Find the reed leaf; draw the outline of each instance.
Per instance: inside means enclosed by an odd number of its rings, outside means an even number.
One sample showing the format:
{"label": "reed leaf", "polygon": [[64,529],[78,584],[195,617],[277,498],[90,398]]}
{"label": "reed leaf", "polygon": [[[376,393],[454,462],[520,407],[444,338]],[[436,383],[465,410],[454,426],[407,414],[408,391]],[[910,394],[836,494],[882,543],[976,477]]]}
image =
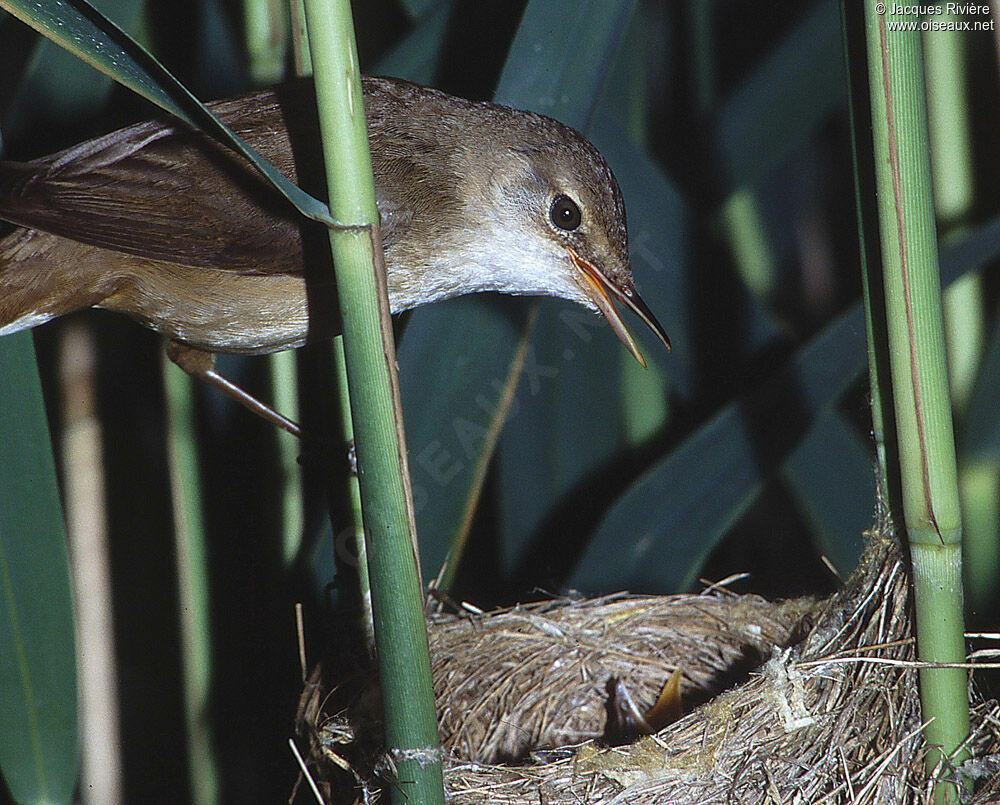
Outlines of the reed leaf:
{"label": "reed leaf", "polygon": [[5,382],[0,401],[0,529],[0,771],[15,802],[69,803],[72,799],[79,767],[74,632],[68,558],[63,518],[31,336],[25,333],[0,339],[0,365]]}

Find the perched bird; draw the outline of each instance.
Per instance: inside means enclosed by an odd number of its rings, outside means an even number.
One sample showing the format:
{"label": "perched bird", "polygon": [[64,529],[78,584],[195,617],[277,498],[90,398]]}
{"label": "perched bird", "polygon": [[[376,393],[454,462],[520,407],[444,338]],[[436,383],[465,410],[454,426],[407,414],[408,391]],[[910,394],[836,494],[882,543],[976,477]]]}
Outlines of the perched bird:
{"label": "perched bird", "polygon": [[[332,287],[307,280],[315,260],[329,260],[322,226],[301,217],[247,162],[211,139],[179,123],[147,121],[28,163],[0,162],[0,217],[20,226],[0,242],[0,336],[91,306],[122,312],[172,339],[171,355],[188,371],[212,381],[211,361],[198,353],[270,353],[337,333],[339,325],[311,313]],[[637,293],[629,265],[625,209],[617,182],[601,154],[575,130],[544,116],[484,102],[471,102],[401,80],[364,77],[363,88],[392,312],[459,295],[485,291],[558,296],[600,311],[637,361],[645,362],[612,303],[615,298],[638,315],[669,348],[666,333]],[[324,197],[315,101],[310,81],[300,81],[210,105],[222,120],[291,179]]]}

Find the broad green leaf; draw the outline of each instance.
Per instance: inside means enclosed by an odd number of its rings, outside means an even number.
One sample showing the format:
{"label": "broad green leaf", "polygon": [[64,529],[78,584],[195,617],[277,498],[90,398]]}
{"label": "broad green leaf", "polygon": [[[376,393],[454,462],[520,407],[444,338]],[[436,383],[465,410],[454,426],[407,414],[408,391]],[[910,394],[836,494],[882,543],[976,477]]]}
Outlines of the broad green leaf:
{"label": "broad green leaf", "polygon": [[770,53],[768,57],[725,101],[717,113],[715,143],[727,194],[740,187],[759,183],[771,169],[785,161],[811,131],[835,109],[844,105],[846,97],[841,27],[837,4],[834,0],[823,0],[804,13],[781,44]]}
{"label": "broad green leaf", "polygon": [[875,490],[873,444],[867,440],[832,407],[824,411],[783,465],[782,476],[817,535],[820,551],[827,557],[843,578],[847,578],[856,566],[864,545],[863,531],[871,527],[874,512]]}
{"label": "broad green leaf", "polygon": [[158,61],[123,31],[84,0],[0,0],[0,6],[96,68],[187,123],[201,129],[244,156],[306,217],[334,227],[338,225],[330,216],[327,206],[297,187],[218,119],[162,66]]}
{"label": "broad green leaf", "polygon": [[377,63],[374,72],[379,75],[397,76],[420,84],[430,84],[435,76],[443,52],[442,48],[449,28],[455,7],[454,3],[449,1],[434,4],[419,17],[413,30],[397,45]]}
{"label": "broad green leaf", "polygon": [[432,306],[409,322],[398,351],[400,380],[415,508],[420,538],[422,570],[426,579],[435,579],[447,559],[450,575],[456,568],[485,473],[486,463],[492,455],[498,431],[509,405],[501,403],[510,395],[511,373],[518,371],[517,345],[522,336],[521,314],[510,315],[510,301],[495,297],[462,297]]}
{"label": "broad green leaf", "polygon": [[533,0],[526,8],[515,39],[508,52],[505,67],[494,98],[497,102],[545,114],[587,133],[620,49],[625,45],[636,0]]}
{"label": "broad green leaf", "polygon": [[0,419],[0,769],[15,802],[70,802],[78,771],[78,751],[74,630],[68,560],[61,507],[30,333],[23,333],[0,338],[0,364],[4,377]]}
{"label": "broad green leaf", "polygon": [[502,537],[501,550],[505,567],[510,570],[523,562],[537,532],[567,493],[613,459],[625,443],[624,419],[618,407],[622,360],[634,360],[621,346],[602,317],[563,300],[543,300],[516,397],[517,414],[505,427],[498,459]]}
{"label": "broad green leaf", "polygon": [[639,591],[687,590],[705,558],[756,498],[766,479],[803,437],[818,411],[834,402],[864,367],[864,329],[860,311],[854,308],[806,345],[777,377],[769,378],[754,394],[724,408],[632,486],[602,519],[569,584],[587,593],[623,588]]}
{"label": "broad green leaf", "polygon": [[[12,141],[20,132],[39,116],[69,120],[96,112],[107,100],[114,84],[111,78],[86,66],[77,58],[51,39],[40,38],[14,95],[4,112],[5,136]],[[128,30],[135,29],[146,0],[95,0],[95,7],[108,16],[119,21]]]}
{"label": "broad green leaf", "polygon": [[[721,409],[691,436],[633,484],[601,520],[569,583],[587,593],[622,589],[663,591],[685,589],[693,583],[704,560],[751,503],[771,473],[781,465],[820,415],[861,375],[866,361],[863,320],[859,303],[835,320],[796,353],[783,369],[754,392]],[[942,283],[946,284],[1000,256],[1000,217],[943,246],[940,253]]]}

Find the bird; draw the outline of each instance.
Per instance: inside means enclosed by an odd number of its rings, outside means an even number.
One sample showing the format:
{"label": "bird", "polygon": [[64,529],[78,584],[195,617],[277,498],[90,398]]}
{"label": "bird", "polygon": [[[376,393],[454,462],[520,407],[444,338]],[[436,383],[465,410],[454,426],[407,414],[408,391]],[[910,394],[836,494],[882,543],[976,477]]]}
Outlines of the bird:
{"label": "bird", "polygon": [[[240,156],[184,123],[158,119],[130,126],[50,155],[27,162],[0,161],[0,217],[18,227],[0,241],[0,336],[29,328],[90,306],[121,312],[168,338],[168,355],[193,376],[201,377],[269,419],[271,410],[214,372],[214,353],[267,354],[337,334],[339,323],[317,313],[335,290],[312,266],[329,258],[323,225],[304,219]],[[483,101],[471,101],[400,79],[364,76],[362,82],[390,306],[393,313],[463,294],[485,292],[562,297],[601,313],[630,353],[645,367],[643,356],[615,308],[615,299],[636,314],[669,349],[668,335],[638,293],[630,269],[625,204],[614,174],[597,149],[577,131],[549,117]],[[309,78],[209,104],[211,111],[287,176],[315,194],[325,193],[315,98]]]}

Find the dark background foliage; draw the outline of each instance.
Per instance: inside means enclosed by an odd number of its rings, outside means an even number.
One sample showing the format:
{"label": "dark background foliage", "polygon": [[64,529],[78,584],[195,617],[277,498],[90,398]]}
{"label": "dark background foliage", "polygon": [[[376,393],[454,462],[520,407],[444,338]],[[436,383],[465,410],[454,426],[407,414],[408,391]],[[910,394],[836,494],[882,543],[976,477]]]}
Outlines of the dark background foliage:
{"label": "dark background foliage", "polygon": [[[425,578],[435,578],[447,558],[446,586],[454,597],[488,607],[573,591],[680,591],[745,572],[733,587],[775,597],[831,593],[854,566],[875,507],[854,194],[839,13],[835,2],[626,2],[589,5],[539,2],[378,0],[355,7],[362,70],[407,76],[468,98],[498,99],[553,114],[585,131],[607,155],[626,193],[636,282],[676,344],[670,356],[642,335],[650,370],[642,374],[598,320],[552,300],[462,298],[405,316],[398,324],[400,362]],[[300,458],[304,500],[299,548],[290,560],[278,443],[271,428],[198,388],[199,474],[179,481],[201,489],[210,590],[212,677],[207,712],[224,801],[280,801],[297,776],[286,746],[300,684],[292,606],[305,601],[310,657],[320,655],[336,603],[335,564],[339,553],[342,581],[350,566],[343,500],[329,525],[327,491],[342,489],[306,448]],[[93,333],[97,416],[101,424],[127,801],[185,801],[190,797],[184,731],[179,588],[159,338],[118,316],[91,311],[35,332],[54,445],[62,444],[66,429],[60,356],[68,326]],[[156,113],[124,89],[94,81],[84,68],[35,55],[35,35],[8,16],[0,19],[0,110],[5,158],[30,159]],[[238,93],[251,85],[240,4],[210,0],[151,1],[108,8],[202,99]],[[997,175],[996,60],[989,34],[964,36],[976,176]],[[965,467],[995,467],[999,431],[992,415],[998,344],[984,336],[967,404],[958,412]],[[995,195],[984,181],[961,220],[941,225],[977,256],[942,251],[953,275],[976,267],[999,250],[981,226],[997,213]],[[301,420],[309,427],[336,398],[326,350],[301,350]],[[996,623],[994,531],[974,560],[987,580],[972,591],[972,625]],[[222,358],[222,372],[267,397],[270,370],[265,360]],[[471,522],[464,519],[507,387],[513,399]],[[995,282],[985,273],[979,300],[990,333]],[[519,377],[509,369],[520,348],[523,362]]]}

